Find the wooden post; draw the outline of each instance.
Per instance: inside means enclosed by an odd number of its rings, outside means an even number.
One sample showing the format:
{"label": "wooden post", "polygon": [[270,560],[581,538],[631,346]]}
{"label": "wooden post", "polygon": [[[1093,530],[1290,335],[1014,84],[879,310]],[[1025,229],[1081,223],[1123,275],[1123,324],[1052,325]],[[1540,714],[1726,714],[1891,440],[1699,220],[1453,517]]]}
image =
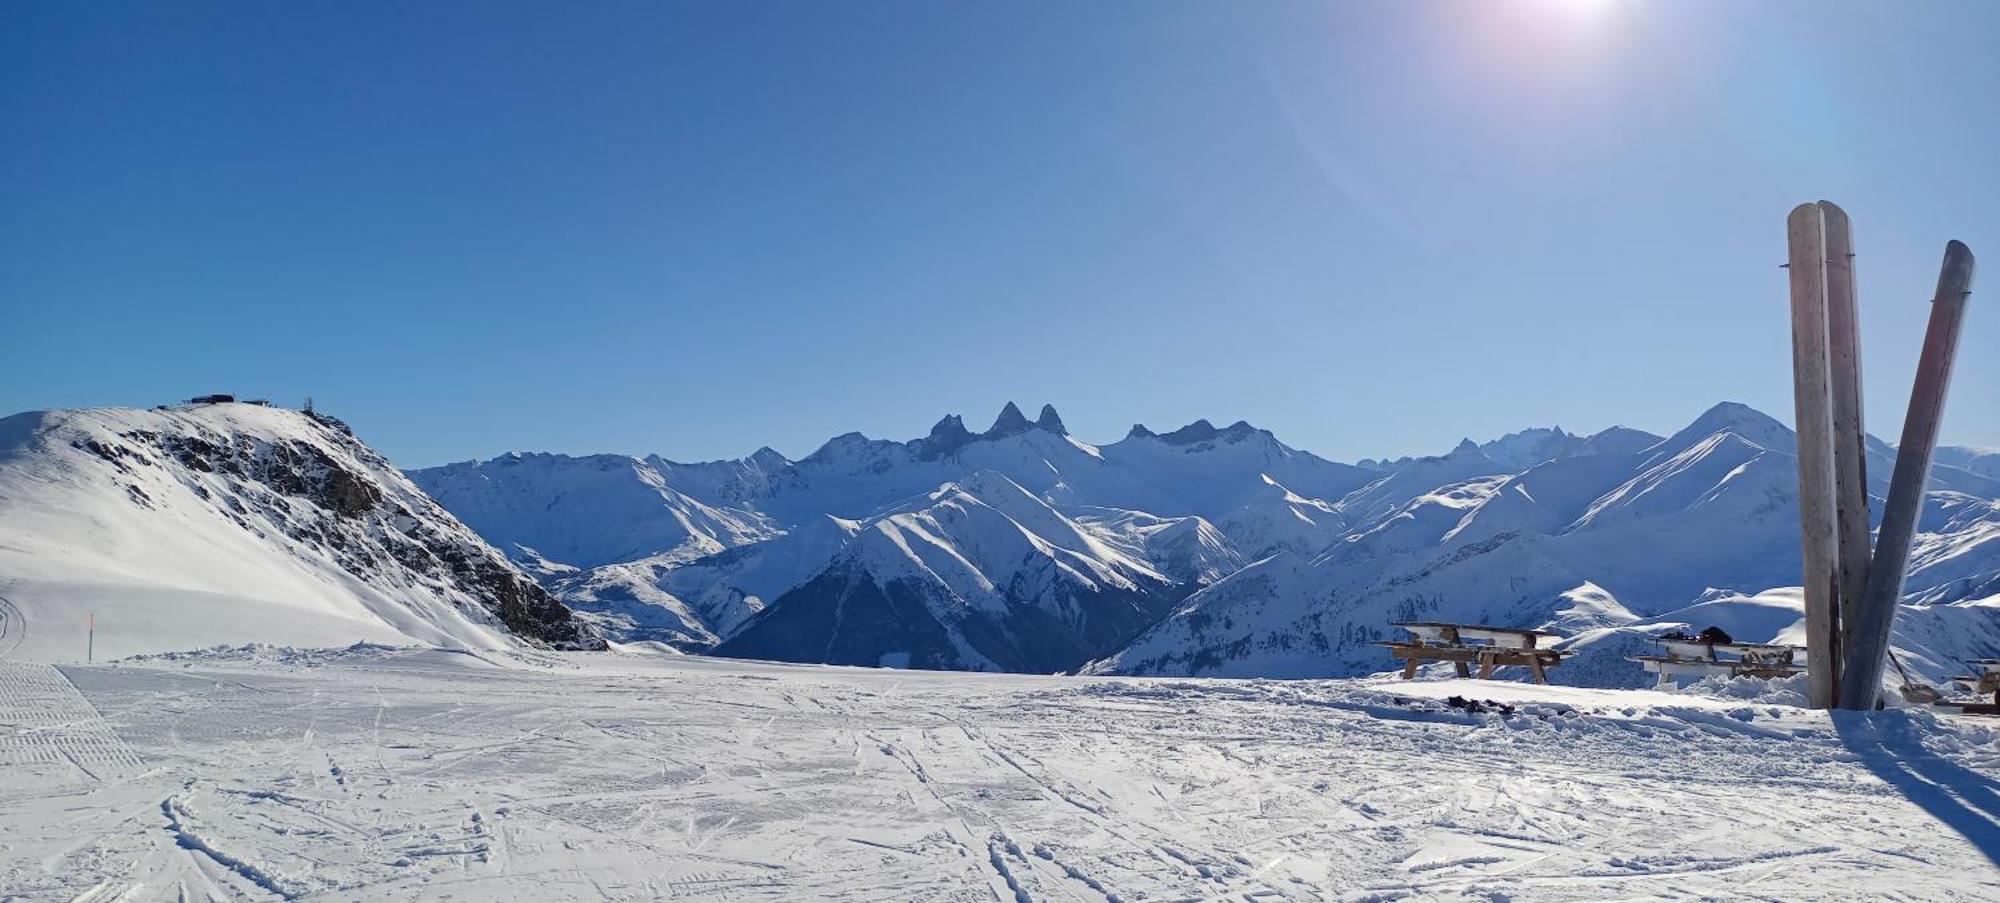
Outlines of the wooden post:
{"label": "wooden post", "polygon": [[1921,510],[1964,313],[1974,274],[1974,256],[1963,243],[1948,241],[1901,439],[1876,549],[1856,622],[1849,626],[1851,651],[1839,698],[1846,708],[1873,709],[1878,701],[1883,664],[1889,648],[1896,609],[1902,595],[1908,561]]}
{"label": "wooden post", "polygon": [[1842,652],[1851,649],[1846,634],[1864,595],[1871,555],[1871,533],[1860,368],[1857,291],[1854,270],[1854,249],[1849,218],[1839,206],[1821,199],[1817,205],[1821,211],[1825,240],[1825,268],[1835,492],[1837,621]]}
{"label": "wooden post", "polygon": [[1810,202],[1794,209],[1788,218],[1789,268],[1794,360],[1795,398],[1804,595],[1809,663],[1808,698],[1814,708],[1831,708],[1836,704],[1839,685],[1837,673],[1841,659],[1837,603],[1838,548],[1833,463],[1833,437],[1827,319],[1825,237],[1821,207]]}

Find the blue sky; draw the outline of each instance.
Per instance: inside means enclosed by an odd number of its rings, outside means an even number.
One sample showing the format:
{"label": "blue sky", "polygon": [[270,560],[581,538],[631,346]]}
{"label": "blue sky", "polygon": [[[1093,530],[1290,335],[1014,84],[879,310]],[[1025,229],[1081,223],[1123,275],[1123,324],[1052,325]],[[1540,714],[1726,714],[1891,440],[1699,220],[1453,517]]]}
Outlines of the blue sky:
{"label": "blue sky", "polygon": [[[2000,4],[1632,3],[1619,0],[1231,4],[1145,3],[13,4],[0,41],[0,409],[151,404],[214,390],[318,402],[409,467],[519,450],[658,452],[680,460],[741,455],[765,443],[798,457],[840,431],[909,438],[952,411],[981,426],[1007,400],[1056,404],[1079,437],[1111,442],[1130,426],[1245,419],[1336,459],[1432,452],[1525,426],[1675,428],[1721,398],[1791,419],[1783,219],[1796,202],[1831,197],[1855,217],[1869,428],[1895,441],[1945,239],[2000,260]],[[1946,442],[2000,446],[2000,318],[1991,289],[1975,294],[1944,429]]]}

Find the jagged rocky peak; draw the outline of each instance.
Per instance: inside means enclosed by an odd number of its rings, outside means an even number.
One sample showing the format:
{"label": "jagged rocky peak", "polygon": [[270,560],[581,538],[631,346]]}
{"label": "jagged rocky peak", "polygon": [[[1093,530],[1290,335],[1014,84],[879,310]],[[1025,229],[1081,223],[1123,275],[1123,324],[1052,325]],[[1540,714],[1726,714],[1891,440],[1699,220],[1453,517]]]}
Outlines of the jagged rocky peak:
{"label": "jagged rocky peak", "polygon": [[1142,424],[1135,423],[1128,432],[1127,438],[1157,438],[1158,435]]}
{"label": "jagged rocky peak", "polygon": [[1547,427],[1535,427],[1512,432],[1480,445],[1480,449],[1491,461],[1513,470],[1523,470],[1541,463],[1575,454],[1583,443],[1581,439],[1568,433],[1559,426]]}
{"label": "jagged rocky peak", "polygon": [[1159,436],[1160,440],[1170,445],[1183,445],[1206,441],[1215,438],[1219,432],[1207,419],[1198,419],[1180,428]]}
{"label": "jagged rocky peak", "polygon": [[920,459],[931,460],[954,453],[973,441],[998,439],[1021,434],[1033,430],[1040,430],[1062,435],[1067,434],[1064,424],[1053,406],[1044,404],[1036,421],[1029,421],[1016,403],[1009,401],[1003,408],[990,428],[982,433],[973,433],[966,427],[962,417],[956,414],[947,415],[939,420],[924,438],[910,441],[909,446]]}
{"label": "jagged rocky peak", "polygon": [[[995,439],[1015,435],[1037,429],[1066,436],[1066,428],[1053,405],[1046,404],[1042,407],[1036,420],[1030,422],[1015,402],[1009,401],[1005,405],[991,427],[976,438]],[[947,420],[957,420],[955,416]]]}
{"label": "jagged rocky peak", "polygon": [[1005,405],[990,428],[983,434],[983,438],[998,438],[1024,432],[1032,426],[1018,406],[1010,400]]}
{"label": "jagged rocky peak", "polygon": [[942,442],[961,442],[969,440],[974,435],[966,427],[961,416],[956,414],[951,414],[943,417],[931,429],[929,436],[933,441]]}
{"label": "jagged rocky peak", "polygon": [[1480,446],[1469,438],[1462,438],[1461,442],[1448,454],[1452,455],[1461,455],[1480,452]]}
{"label": "jagged rocky peak", "polygon": [[936,423],[922,442],[923,450],[933,456],[947,454],[955,451],[976,438],[965,426],[962,417],[956,413],[944,417]]}
{"label": "jagged rocky peak", "polygon": [[1197,420],[1166,434],[1156,434],[1137,424],[1130,435],[1136,437],[1152,438],[1169,445],[1183,446],[1218,440],[1236,442],[1264,432],[1241,419],[1224,428],[1218,428],[1205,418]]}
{"label": "jagged rocky peak", "polygon": [[792,463],[787,457],[768,446],[759,448],[749,456],[748,460],[761,468],[768,470],[781,468]]}

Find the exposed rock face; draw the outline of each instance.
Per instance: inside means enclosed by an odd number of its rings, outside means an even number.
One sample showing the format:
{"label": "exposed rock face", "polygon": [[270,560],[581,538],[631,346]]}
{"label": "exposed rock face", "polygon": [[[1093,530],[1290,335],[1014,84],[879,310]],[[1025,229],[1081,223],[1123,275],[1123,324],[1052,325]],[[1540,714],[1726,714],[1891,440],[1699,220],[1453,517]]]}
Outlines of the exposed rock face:
{"label": "exposed rock face", "polygon": [[958,414],[944,416],[933,428],[917,450],[920,459],[929,460],[952,453],[974,440],[975,436],[965,427],[962,419]]}
{"label": "exposed rock face", "polygon": [[1000,438],[1025,432],[1033,426],[1017,406],[1009,400],[1005,405],[992,426],[983,434],[984,438],[993,439]]}
{"label": "exposed rock face", "polygon": [[[194,508],[209,508],[248,534],[263,538],[277,554],[330,561],[340,572],[388,598],[408,597],[412,606],[443,604],[461,609],[476,622],[496,620],[522,641],[553,648],[603,649],[604,641],[545,589],[424,494],[337,419],[273,409],[232,412],[219,407],[182,412],[94,411],[23,415],[42,418],[35,445],[55,440],[107,463],[131,504],[174,516],[195,517]],[[85,468],[84,482],[107,480],[101,464]]]}

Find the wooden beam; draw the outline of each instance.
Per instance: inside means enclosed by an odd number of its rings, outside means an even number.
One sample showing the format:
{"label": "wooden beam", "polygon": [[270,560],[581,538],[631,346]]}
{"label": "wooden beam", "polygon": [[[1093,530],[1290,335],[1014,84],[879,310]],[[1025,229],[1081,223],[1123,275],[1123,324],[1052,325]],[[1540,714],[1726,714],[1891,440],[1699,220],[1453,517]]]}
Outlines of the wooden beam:
{"label": "wooden beam", "polygon": [[1902,595],[1908,561],[1922,507],[1963,318],[1974,275],[1974,258],[1968,247],[1955,240],[1947,244],[1885,508],[1876,552],[1855,624],[1849,626],[1852,650],[1840,697],[1845,707],[1872,710],[1877,704],[1884,661],[1888,653],[1896,609]]}
{"label": "wooden beam", "polygon": [[1864,593],[1871,554],[1871,527],[1868,502],[1865,437],[1861,385],[1857,294],[1851,224],[1846,212],[1832,202],[1818,201],[1823,222],[1830,380],[1831,419],[1837,553],[1836,599],[1842,651],[1848,648],[1845,633],[1854,619]]}
{"label": "wooden beam", "polygon": [[1838,689],[1839,631],[1836,594],[1838,545],[1835,507],[1823,215],[1820,206],[1810,203],[1794,208],[1787,222],[1794,366],[1795,398],[1804,595],[1809,663],[1808,698],[1814,708],[1831,708],[1836,702]]}

